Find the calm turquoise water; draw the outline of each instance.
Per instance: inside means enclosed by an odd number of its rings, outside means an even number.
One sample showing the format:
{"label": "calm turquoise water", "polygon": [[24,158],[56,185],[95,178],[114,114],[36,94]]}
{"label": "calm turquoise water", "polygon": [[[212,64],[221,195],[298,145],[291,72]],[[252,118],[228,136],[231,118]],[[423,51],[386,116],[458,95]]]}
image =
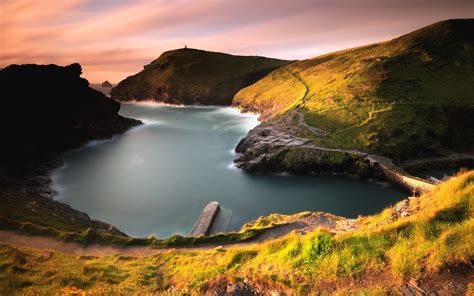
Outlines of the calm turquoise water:
{"label": "calm turquoise water", "polygon": [[120,113],[126,116],[140,119],[146,123],[110,140],[90,143],[82,149],[67,153],[64,166],[56,171],[53,176],[54,186],[59,193],[57,199],[87,213],[92,217],[112,224],[128,234],[138,236],[155,234],[159,237],[166,237],[176,233],[185,235],[189,232],[204,206],[211,201],[218,201],[223,209],[217,220],[217,230],[236,230],[245,222],[270,213],[294,213],[307,210],[328,212],[349,217],[373,213],[401,199],[405,195],[392,188],[378,184],[337,177],[266,175],[252,175],[232,167],[232,160],[237,157],[232,150],[241,138],[257,123],[255,116],[240,114],[231,108],[209,107],[177,107],[137,104],[124,104]]}

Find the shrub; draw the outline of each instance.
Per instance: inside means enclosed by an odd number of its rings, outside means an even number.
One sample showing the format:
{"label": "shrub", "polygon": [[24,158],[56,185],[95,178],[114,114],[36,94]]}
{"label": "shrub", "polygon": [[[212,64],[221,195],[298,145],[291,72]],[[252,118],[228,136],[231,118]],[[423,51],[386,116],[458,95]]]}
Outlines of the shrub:
{"label": "shrub", "polygon": [[300,239],[295,239],[295,241],[293,243],[289,244],[288,249],[287,256],[291,258],[294,258],[298,256],[302,253],[303,247],[302,243]]}
{"label": "shrub", "polygon": [[394,276],[401,281],[404,280],[408,280],[415,277],[419,274],[420,270],[420,259],[419,252],[412,243],[407,240],[400,240],[393,248],[389,250],[388,255],[390,259],[392,270]]}
{"label": "shrub", "polygon": [[331,252],[333,248],[334,244],[332,237],[328,234],[319,234],[312,238],[309,242],[304,250],[304,255],[307,263],[311,263],[325,256]]}
{"label": "shrub", "polygon": [[239,251],[234,254],[231,259],[227,266],[227,269],[236,268],[240,267],[242,264],[251,259],[257,255],[257,251],[251,250],[246,250],[244,251]]}
{"label": "shrub", "polygon": [[348,277],[352,277],[360,274],[364,269],[364,265],[360,257],[354,254],[353,250],[349,248],[344,248],[338,255],[337,273],[336,271],[337,276]]}

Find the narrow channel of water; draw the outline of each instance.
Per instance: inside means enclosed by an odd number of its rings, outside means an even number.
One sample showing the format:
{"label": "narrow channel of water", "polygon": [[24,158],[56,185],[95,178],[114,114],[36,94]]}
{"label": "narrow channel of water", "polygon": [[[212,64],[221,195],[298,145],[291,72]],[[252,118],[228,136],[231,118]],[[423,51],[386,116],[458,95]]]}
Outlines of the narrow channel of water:
{"label": "narrow channel of water", "polygon": [[113,224],[129,235],[142,236],[154,234],[160,237],[167,237],[175,233],[184,235],[188,234],[204,206],[211,201],[218,201],[223,209],[217,220],[217,230],[237,230],[245,222],[270,213],[294,213],[302,211],[323,211],[349,217],[373,213],[403,198],[404,194],[388,186],[338,177],[271,175],[252,175],[232,167],[232,161],[236,156],[233,151],[237,143],[257,123],[256,116],[238,113],[235,109],[219,107],[174,107],[151,104],[122,104],[121,115],[143,120],[146,123],[110,140],[90,143],[83,148],[66,154],[64,167],[57,170],[53,176],[54,185],[59,194],[55,198],[87,213],[92,217]]}

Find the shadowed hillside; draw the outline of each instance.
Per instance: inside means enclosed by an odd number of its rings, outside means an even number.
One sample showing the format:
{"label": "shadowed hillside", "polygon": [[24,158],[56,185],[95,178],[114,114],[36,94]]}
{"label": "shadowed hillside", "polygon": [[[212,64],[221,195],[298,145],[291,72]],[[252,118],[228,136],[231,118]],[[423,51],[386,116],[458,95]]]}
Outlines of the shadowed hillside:
{"label": "shadowed hillside", "polygon": [[80,64],[73,64],[65,67],[54,65],[12,65],[0,70],[0,83],[3,92],[0,125],[3,140],[1,161],[6,160],[14,161],[16,166],[21,161],[65,151],[72,148],[76,148],[90,140],[110,137],[114,134],[122,132],[135,125],[140,123],[136,120],[125,118],[119,115],[120,104],[106,97],[101,93],[89,87],[88,81],[80,77],[82,71]]}
{"label": "shadowed hillside", "polygon": [[332,148],[357,149],[366,152],[402,159],[443,153],[447,150],[467,150],[474,142],[474,49],[474,19],[443,21],[389,41],[342,51],[294,63],[278,69],[254,84],[238,92],[232,103],[246,110],[258,111],[272,124],[278,123],[301,136],[312,140],[314,145]]}
{"label": "shadowed hillside", "polygon": [[286,61],[255,56],[237,56],[226,54],[185,48],[166,52],[150,64],[145,66],[141,72],[125,79],[112,89],[111,98],[124,101],[133,100],[152,100],[175,104],[220,105],[230,105],[233,97],[239,90],[255,82],[276,68],[290,63]]}
{"label": "shadowed hillside", "polygon": [[53,200],[54,191],[50,186],[51,181],[49,175],[52,169],[62,165],[61,152],[80,147],[88,141],[109,138],[139,124],[140,121],[117,115],[121,104],[106,97],[101,93],[90,88],[87,80],[80,77],[82,68],[78,63],[63,67],[55,65],[35,65],[12,65],[0,70],[0,83],[3,95],[0,113],[0,132],[3,140],[0,150],[0,229],[20,229],[27,232],[36,227],[41,228],[40,234],[61,230],[65,233],[73,231],[80,232],[90,228],[101,233],[125,235],[109,224],[93,220],[87,214],[74,210],[69,206]]}

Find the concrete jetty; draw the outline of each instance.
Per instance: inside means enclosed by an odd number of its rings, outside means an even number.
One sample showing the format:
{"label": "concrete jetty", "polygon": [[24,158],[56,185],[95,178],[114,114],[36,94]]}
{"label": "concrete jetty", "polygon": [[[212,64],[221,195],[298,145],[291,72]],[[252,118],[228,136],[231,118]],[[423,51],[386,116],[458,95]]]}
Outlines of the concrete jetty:
{"label": "concrete jetty", "polygon": [[220,209],[219,203],[215,201],[208,203],[204,208],[201,214],[197,220],[190,233],[189,236],[195,236],[206,235],[208,234],[217,215]]}
{"label": "concrete jetty", "polygon": [[391,182],[396,184],[417,195],[427,191],[431,191],[437,186],[429,181],[411,175],[407,173],[397,166],[393,164],[392,160],[384,157],[372,155],[368,155],[366,158],[371,166],[377,168],[384,173],[386,179]]}

